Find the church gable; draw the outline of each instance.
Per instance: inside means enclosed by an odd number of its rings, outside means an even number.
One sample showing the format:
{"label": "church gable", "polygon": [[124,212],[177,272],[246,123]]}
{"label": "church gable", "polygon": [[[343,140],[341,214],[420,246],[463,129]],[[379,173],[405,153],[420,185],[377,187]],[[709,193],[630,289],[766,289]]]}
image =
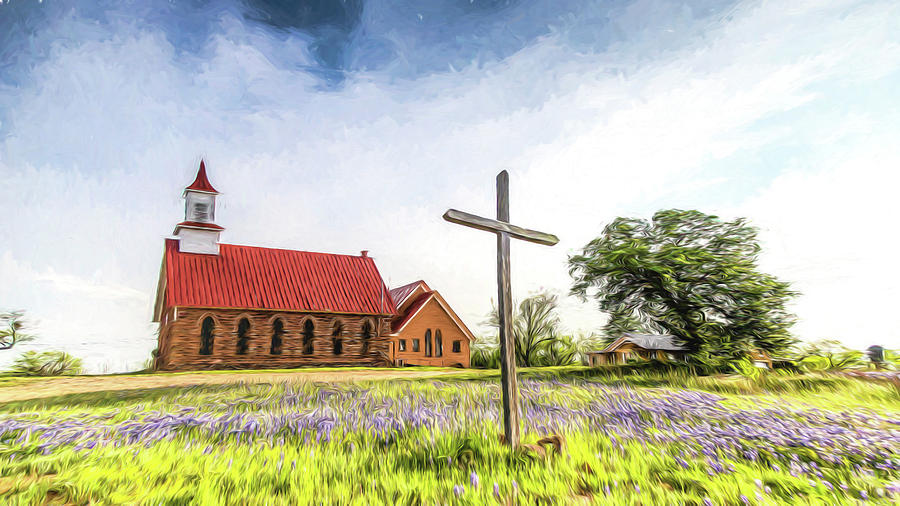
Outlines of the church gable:
{"label": "church gable", "polygon": [[[439,292],[430,290],[417,294],[415,289],[401,302],[397,302],[399,316],[393,321],[392,331],[397,334],[401,333],[417,319],[440,319],[453,326],[469,341],[474,341],[475,337],[465,324],[453,310]],[[418,288],[422,286],[429,288],[423,281],[414,283]]]}
{"label": "church gable", "polygon": [[408,284],[398,296],[399,314],[391,324],[391,359],[396,366],[414,365],[468,367],[470,362],[470,343],[474,340],[474,336],[437,291],[420,289],[428,286],[423,282],[415,282],[411,290]]}

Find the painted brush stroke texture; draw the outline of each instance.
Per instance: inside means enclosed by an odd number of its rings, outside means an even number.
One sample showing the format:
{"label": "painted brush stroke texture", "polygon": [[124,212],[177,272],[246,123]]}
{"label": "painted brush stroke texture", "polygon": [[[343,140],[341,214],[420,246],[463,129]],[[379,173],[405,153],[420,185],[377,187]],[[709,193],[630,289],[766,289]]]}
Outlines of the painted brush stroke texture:
{"label": "painted brush stroke texture", "polygon": [[[900,80],[900,5],[891,1],[720,2],[716,1],[535,2],[470,0],[415,2],[363,1],[86,2],[3,0],[0,13],[0,308],[28,310],[42,339],[30,347],[67,349],[96,370],[136,368],[156,344],[150,310],[164,241],[181,214],[180,190],[189,183],[201,155],[208,161],[212,181],[223,194],[217,221],[226,228],[224,242],[354,254],[368,248],[385,277],[397,286],[426,275],[474,326],[483,320],[494,292],[493,239],[445,224],[439,216],[449,206],[491,213],[493,176],[503,167],[511,171],[511,217],[562,238],[554,251],[525,246],[512,252],[516,296],[544,286],[565,293],[570,283],[563,261],[617,215],[646,215],[665,207],[695,208],[728,216],[746,216],[764,230],[763,268],[797,285],[800,338],[837,337],[859,348],[884,335],[884,315],[892,315],[900,273],[884,266],[893,260],[900,115],[896,94]],[[594,330],[603,319],[591,305],[565,300],[564,322],[573,329]]]}

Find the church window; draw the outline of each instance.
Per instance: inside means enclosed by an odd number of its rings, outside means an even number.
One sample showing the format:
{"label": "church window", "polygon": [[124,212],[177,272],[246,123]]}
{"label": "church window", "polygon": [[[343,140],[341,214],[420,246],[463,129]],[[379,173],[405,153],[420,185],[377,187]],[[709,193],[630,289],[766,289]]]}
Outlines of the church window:
{"label": "church window", "polygon": [[363,355],[367,354],[369,350],[370,340],[372,336],[372,326],[369,321],[365,321],[362,328],[362,345],[361,352]]}
{"label": "church window", "polygon": [[340,322],[336,322],[333,328],[332,338],[333,352],[334,355],[338,355],[342,354],[342,346],[343,326]]}
{"label": "church window", "polygon": [[237,348],[236,353],[240,355],[247,354],[249,347],[249,337],[247,336],[250,326],[249,319],[244,318],[239,321],[237,332],[238,339],[237,340]]}
{"label": "church window", "polygon": [[432,333],[429,328],[425,333],[425,356],[428,357],[432,356]]}
{"label": "church window", "polygon": [[211,221],[210,211],[210,207],[208,203],[198,202],[194,204],[193,214],[196,221]]}
{"label": "church window", "polygon": [[400,339],[399,342],[399,351],[406,351],[406,340],[404,339]]}
{"label": "church window", "polygon": [[201,331],[201,345],[199,353],[202,355],[211,355],[213,350],[213,342],[214,338],[213,333],[214,325],[214,321],[212,317],[206,317],[203,321]]}
{"label": "church window", "polygon": [[283,341],[284,327],[283,323],[281,319],[276,319],[273,323],[273,332],[272,336],[271,341],[270,353],[274,355],[281,354]]}
{"label": "church window", "polygon": [[452,349],[453,353],[460,353],[461,351],[461,341],[457,340],[454,340],[452,344]]}
{"label": "church window", "polygon": [[439,328],[435,333],[435,357],[441,357],[443,353],[442,333]]}
{"label": "church window", "polygon": [[418,339],[413,339],[412,342],[412,351],[415,352],[419,352],[420,350],[420,340]]}
{"label": "church window", "polygon": [[303,355],[309,355],[313,354],[314,349],[313,348],[314,326],[312,319],[305,321],[303,332]]}

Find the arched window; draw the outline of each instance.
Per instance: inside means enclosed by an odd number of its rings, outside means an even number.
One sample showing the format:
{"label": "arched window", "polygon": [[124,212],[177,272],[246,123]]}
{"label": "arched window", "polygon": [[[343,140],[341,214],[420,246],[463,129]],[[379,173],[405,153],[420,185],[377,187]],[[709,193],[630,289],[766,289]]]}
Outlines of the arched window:
{"label": "arched window", "polygon": [[361,352],[363,355],[368,354],[370,342],[373,332],[371,323],[367,320],[363,323],[362,332],[362,341]]}
{"label": "arched window", "polygon": [[244,318],[239,321],[237,332],[238,339],[237,340],[237,348],[236,353],[240,355],[247,354],[249,347],[249,338],[247,334],[250,328],[250,321],[246,318]]}
{"label": "arched window", "polygon": [[201,331],[201,344],[199,353],[202,355],[211,355],[213,350],[213,342],[214,338],[213,334],[214,326],[214,322],[213,318],[208,316],[203,321]]}
{"label": "arched window", "polygon": [[425,356],[428,357],[432,356],[432,332],[429,328],[425,333]]}
{"label": "arched window", "polygon": [[314,326],[313,321],[310,319],[305,322],[303,330],[303,355],[309,355],[313,354],[314,348],[313,349]]}
{"label": "arched window", "polygon": [[271,341],[270,354],[278,355],[282,353],[282,345],[283,341],[282,337],[284,333],[284,327],[283,323],[281,319],[276,319],[273,323],[273,331]]}
{"label": "arched window", "polygon": [[342,347],[343,325],[339,322],[335,322],[332,335],[333,353],[335,355],[340,355],[342,352]]}
{"label": "arched window", "polygon": [[435,357],[441,357],[443,353],[442,340],[442,336],[441,331],[439,328],[435,333]]}

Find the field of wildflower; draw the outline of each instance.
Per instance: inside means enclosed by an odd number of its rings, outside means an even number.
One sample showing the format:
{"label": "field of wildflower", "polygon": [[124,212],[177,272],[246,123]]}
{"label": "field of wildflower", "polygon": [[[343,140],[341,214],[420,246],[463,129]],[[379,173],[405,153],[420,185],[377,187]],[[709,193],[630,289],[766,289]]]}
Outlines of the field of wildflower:
{"label": "field of wildflower", "polygon": [[236,384],[80,394],[0,404],[0,502],[11,504],[580,504],[825,504],[866,502],[895,505],[900,499],[900,395],[893,383],[841,377],[805,376],[752,382],[741,378],[702,378],[681,382],[665,377],[622,377],[581,374],[526,374],[521,385],[525,449],[510,452],[498,439],[499,386],[495,376],[465,373],[436,380],[389,380],[354,383],[316,383]]}

